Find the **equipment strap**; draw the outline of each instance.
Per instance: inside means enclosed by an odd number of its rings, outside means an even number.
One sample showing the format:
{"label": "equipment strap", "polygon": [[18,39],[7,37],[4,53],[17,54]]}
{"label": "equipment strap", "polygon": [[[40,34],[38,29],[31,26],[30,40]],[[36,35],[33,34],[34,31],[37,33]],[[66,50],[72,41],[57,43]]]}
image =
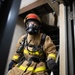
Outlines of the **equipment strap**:
{"label": "equipment strap", "polygon": [[43,34],[41,38],[40,46],[41,45],[42,47],[45,41],[46,35],[47,34]]}

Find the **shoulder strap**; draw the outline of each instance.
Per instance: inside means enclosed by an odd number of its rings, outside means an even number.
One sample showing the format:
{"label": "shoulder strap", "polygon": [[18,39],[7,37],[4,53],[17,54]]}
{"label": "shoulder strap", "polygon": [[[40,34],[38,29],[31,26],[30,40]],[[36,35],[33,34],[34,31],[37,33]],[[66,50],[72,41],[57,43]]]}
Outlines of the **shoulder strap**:
{"label": "shoulder strap", "polygon": [[43,34],[41,38],[40,46],[41,45],[42,47],[45,41],[46,35],[47,34]]}
{"label": "shoulder strap", "polygon": [[41,50],[39,50],[43,53],[44,57],[43,61],[47,60],[46,59],[46,55],[43,49],[44,41],[45,43],[46,34],[43,34],[41,38],[41,40],[40,44]]}
{"label": "shoulder strap", "polygon": [[21,53],[24,47],[25,41],[27,37],[27,35],[24,37],[23,38],[21,42],[19,47],[16,52],[19,53]]}

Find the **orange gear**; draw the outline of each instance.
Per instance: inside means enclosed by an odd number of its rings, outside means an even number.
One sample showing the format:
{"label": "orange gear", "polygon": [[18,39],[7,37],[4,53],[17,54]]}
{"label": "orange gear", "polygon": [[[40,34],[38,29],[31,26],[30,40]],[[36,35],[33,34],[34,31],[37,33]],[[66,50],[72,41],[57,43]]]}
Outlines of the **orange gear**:
{"label": "orange gear", "polygon": [[40,22],[42,21],[40,20],[39,16],[35,15],[37,14],[31,13],[27,15],[24,20],[24,23],[27,23],[25,22],[31,19],[36,20]]}

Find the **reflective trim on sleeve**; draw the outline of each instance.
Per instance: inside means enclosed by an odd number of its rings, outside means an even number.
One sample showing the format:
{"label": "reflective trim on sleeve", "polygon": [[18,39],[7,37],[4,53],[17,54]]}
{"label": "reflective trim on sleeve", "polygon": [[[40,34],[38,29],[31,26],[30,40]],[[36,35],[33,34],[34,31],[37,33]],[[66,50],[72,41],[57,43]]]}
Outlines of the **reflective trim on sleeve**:
{"label": "reflective trim on sleeve", "polygon": [[51,53],[51,54],[48,55],[48,58],[54,58],[52,59],[56,60],[56,54]]}
{"label": "reflective trim on sleeve", "polygon": [[46,71],[46,67],[45,66],[41,66],[37,68],[34,70],[34,73],[42,71]]}
{"label": "reflective trim on sleeve", "polygon": [[15,55],[14,54],[13,59],[17,60],[19,57],[20,56]]}
{"label": "reflective trim on sleeve", "polygon": [[34,69],[34,67],[28,67],[27,71],[28,70],[29,71],[33,71]]}
{"label": "reflective trim on sleeve", "polygon": [[21,67],[17,67],[20,69],[24,71],[25,71],[27,67],[23,66],[19,66]]}

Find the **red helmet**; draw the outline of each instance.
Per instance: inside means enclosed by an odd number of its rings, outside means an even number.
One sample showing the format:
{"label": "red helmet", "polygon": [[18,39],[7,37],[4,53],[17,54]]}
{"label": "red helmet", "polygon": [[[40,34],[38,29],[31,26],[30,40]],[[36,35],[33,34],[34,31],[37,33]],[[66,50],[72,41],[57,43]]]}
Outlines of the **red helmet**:
{"label": "red helmet", "polygon": [[37,14],[31,13],[27,15],[24,19],[24,23],[26,23],[26,21],[31,20],[36,20],[40,22],[42,21],[40,20],[39,16],[35,15]]}

